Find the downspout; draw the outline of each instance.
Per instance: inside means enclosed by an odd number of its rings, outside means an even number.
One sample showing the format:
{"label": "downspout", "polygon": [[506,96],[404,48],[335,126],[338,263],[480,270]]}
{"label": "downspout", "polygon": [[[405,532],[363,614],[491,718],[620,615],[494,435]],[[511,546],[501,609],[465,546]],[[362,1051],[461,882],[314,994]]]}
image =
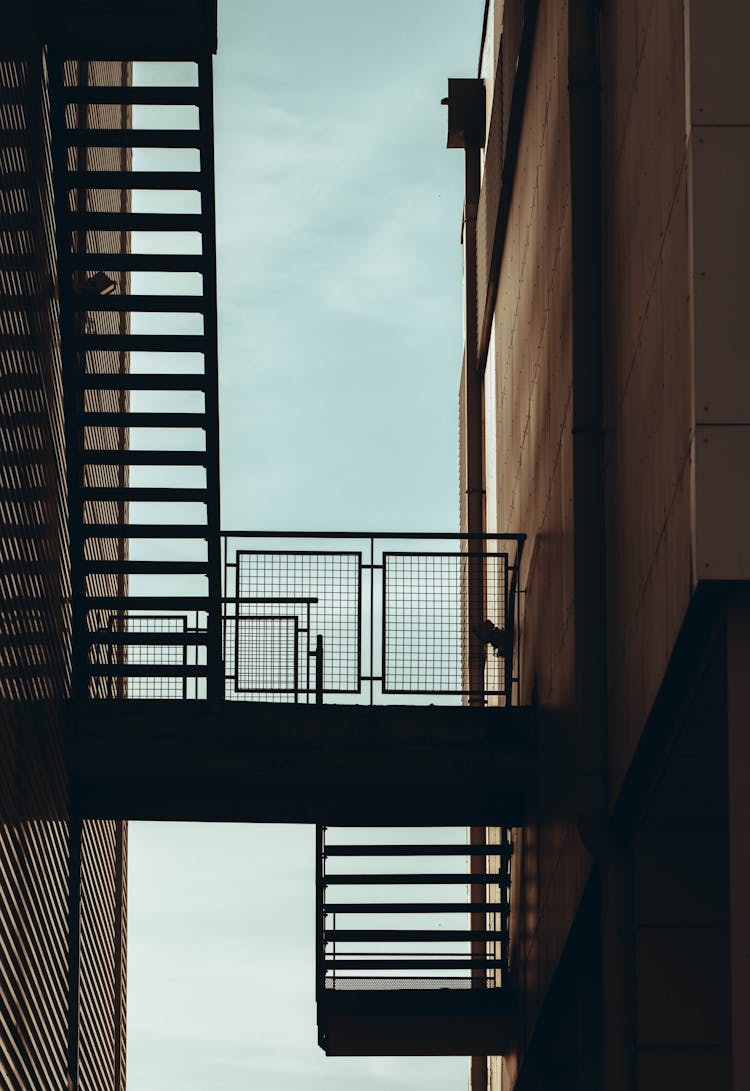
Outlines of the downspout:
{"label": "downspout", "polygon": [[[483,378],[478,359],[479,323],[477,288],[477,217],[481,184],[481,152],[485,139],[485,86],[481,79],[450,79],[449,83],[448,108],[448,147],[463,148],[465,168],[465,199],[462,229],[464,257],[464,306],[466,334],[462,412],[465,424],[464,446],[466,531],[470,534],[484,534],[485,527]],[[475,632],[485,616],[484,558],[470,556],[468,560],[467,629],[468,651],[467,661],[470,705],[483,705],[485,646]],[[470,1091],[488,1091],[488,1069],[486,1056],[472,1056],[470,1062]],[[485,827],[469,827],[469,845],[483,846],[487,843]],[[470,927],[472,932],[485,930],[486,924],[485,911],[470,912]],[[473,940],[470,945],[471,959],[484,960],[488,955],[485,941]],[[485,887],[479,884],[471,884],[469,894],[470,903],[486,901]],[[471,855],[469,863],[471,874],[482,874],[487,860],[481,855]],[[486,987],[485,970],[471,970],[473,988]],[[466,546],[469,553],[484,551],[484,542],[469,539]]]}
{"label": "downspout", "polygon": [[607,1091],[628,1091],[635,1086],[631,928],[631,889],[628,863],[610,832],[608,821],[608,704],[607,665],[604,380],[603,373],[601,135],[597,0],[569,0],[568,78],[569,82],[573,311],[573,428],[576,750],[576,817],[580,838],[599,866],[601,902],[601,947],[603,998],[600,1085]]}

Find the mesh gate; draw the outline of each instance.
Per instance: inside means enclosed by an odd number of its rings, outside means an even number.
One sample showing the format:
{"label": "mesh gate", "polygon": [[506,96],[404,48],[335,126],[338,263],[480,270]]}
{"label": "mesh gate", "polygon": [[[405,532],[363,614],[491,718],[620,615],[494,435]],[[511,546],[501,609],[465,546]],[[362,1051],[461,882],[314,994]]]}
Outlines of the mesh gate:
{"label": "mesh gate", "polygon": [[238,551],[236,555],[236,584],[233,616],[227,619],[233,631],[225,649],[233,659],[226,671],[237,694],[254,694],[258,700],[307,700],[315,691],[315,665],[313,661],[317,637],[322,635],[324,648],[322,691],[327,694],[355,694],[361,691],[361,582],[362,560],[360,552],[289,551]]}
{"label": "mesh gate", "polygon": [[[508,555],[502,554],[462,553],[385,553],[383,557],[383,692],[395,694],[428,694],[461,695],[473,691],[466,679],[471,616],[489,619],[495,631],[505,633],[509,627],[508,594]],[[508,691],[507,658],[500,649],[488,647],[481,692],[486,695],[503,695]]]}

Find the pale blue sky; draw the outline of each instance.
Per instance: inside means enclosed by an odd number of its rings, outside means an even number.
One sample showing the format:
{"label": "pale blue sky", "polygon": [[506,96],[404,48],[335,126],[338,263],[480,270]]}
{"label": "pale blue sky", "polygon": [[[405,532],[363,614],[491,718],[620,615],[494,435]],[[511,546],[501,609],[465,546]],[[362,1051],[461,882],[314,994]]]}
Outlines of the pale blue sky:
{"label": "pale blue sky", "polygon": [[[447,77],[475,74],[484,0],[285,0],[220,0],[219,55],[216,64],[216,138],[222,452],[222,521],[224,528],[450,530],[457,527],[457,388],[461,354],[460,223],[463,180],[462,155],[445,150]],[[130,825],[128,1091],[340,1091],[464,1091],[468,1064],[462,1059],[326,1059],[316,1045],[313,948],[314,846],[311,828]]]}

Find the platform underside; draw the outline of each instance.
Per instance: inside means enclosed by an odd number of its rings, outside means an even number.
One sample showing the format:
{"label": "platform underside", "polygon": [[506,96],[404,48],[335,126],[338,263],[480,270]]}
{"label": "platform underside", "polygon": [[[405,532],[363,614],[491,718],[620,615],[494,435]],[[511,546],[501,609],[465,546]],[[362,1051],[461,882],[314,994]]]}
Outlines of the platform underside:
{"label": "platform underside", "polygon": [[488,709],[436,706],[413,707],[303,706],[235,702],[165,701],[92,701],[67,707],[67,753],[72,803],[83,817],[146,820],[290,822],[338,825],[383,825],[386,812],[388,825],[521,824],[530,783],[533,751],[533,716],[527,708]]}
{"label": "platform underside", "polygon": [[512,1038],[515,1004],[508,989],[438,990],[356,991],[352,992],[328,990],[318,1000],[319,1044],[328,1056],[496,1056],[505,1053]]}

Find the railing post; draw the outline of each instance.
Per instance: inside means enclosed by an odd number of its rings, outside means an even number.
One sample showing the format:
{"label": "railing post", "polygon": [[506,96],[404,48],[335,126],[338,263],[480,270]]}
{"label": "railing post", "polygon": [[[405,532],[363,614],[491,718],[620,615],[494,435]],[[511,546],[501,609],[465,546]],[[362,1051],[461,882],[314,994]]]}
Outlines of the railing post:
{"label": "railing post", "polygon": [[323,676],[323,638],[322,634],[318,634],[316,638],[315,663],[315,704],[320,706],[323,702],[323,687],[324,683]]}
{"label": "railing post", "polygon": [[[316,919],[315,959],[316,969],[316,1001],[320,1004],[324,1000],[325,982],[325,857],[324,843],[325,839],[325,827],[318,825],[316,829],[316,905],[315,909]],[[319,1019],[319,1044],[322,1048],[326,1048],[322,1039],[322,1033]]]}

